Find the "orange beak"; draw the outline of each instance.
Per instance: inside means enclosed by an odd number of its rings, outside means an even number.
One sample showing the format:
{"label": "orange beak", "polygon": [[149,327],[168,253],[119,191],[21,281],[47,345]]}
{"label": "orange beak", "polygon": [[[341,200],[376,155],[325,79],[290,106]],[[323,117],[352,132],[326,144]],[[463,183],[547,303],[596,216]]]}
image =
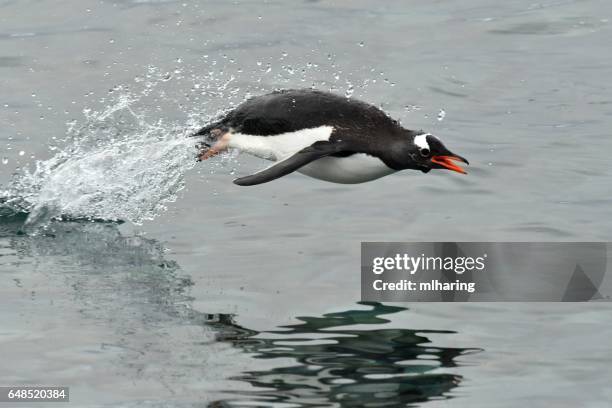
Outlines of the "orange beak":
{"label": "orange beak", "polygon": [[466,164],[470,164],[467,160],[459,156],[434,156],[431,158],[431,162],[453,171],[464,174],[468,174],[465,170],[453,162],[462,162]]}

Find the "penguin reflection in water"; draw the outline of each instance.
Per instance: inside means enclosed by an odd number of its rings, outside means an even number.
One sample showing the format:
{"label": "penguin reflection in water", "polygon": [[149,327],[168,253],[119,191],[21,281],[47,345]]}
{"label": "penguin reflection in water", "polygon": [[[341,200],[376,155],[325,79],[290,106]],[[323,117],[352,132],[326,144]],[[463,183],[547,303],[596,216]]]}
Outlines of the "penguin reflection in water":
{"label": "penguin reflection in water", "polygon": [[271,166],[251,175],[233,180],[236,185],[247,186],[265,183],[296,171],[315,178],[331,182],[349,184],[367,182],[406,169],[419,170],[426,173],[433,169],[446,169],[466,174],[457,162],[469,163],[466,159],[448,150],[438,138],[428,133],[406,129],[375,106],[334,94],[315,90],[284,90],[252,98],[226,114],[223,118],[199,130],[194,136],[204,137],[200,147],[199,160],[205,160],[229,148],[233,148],[274,162]]}

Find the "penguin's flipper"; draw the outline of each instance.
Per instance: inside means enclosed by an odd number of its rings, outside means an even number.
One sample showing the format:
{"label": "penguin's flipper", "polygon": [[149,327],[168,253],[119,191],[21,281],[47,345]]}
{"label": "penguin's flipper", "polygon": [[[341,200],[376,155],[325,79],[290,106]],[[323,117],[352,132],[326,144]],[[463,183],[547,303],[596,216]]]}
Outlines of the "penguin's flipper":
{"label": "penguin's flipper", "polygon": [[293,172],[305,165],[318,159],[327,156],[343,151],[345,146],[339,142],[318,141],[283,160],[279,161],[268,167],[254,174],[236,179],[233,182],[238,185],[243,186],[248,186],[260,184],[268,182]]}

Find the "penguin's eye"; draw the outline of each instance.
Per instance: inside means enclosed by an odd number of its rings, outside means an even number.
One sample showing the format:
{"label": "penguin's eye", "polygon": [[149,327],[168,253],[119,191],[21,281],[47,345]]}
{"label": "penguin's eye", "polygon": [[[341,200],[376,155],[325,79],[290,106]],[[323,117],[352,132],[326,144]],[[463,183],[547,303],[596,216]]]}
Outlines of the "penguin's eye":
{"label": "penguin's eye", "polygon": [[430,154],[430,150],[427,148],[423,148],[419,150],[421,151],[420,152],[421,156],[426,157],[428,157]]}

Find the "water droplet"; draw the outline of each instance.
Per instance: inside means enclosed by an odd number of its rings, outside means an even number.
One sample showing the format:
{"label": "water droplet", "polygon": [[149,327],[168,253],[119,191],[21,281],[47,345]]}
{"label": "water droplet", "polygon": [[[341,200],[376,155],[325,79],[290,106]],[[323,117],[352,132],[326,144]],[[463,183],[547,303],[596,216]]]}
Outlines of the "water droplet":
{"label": "water droplet", "polygon": [[442,109],[440,109],[437,116],[437,120],[440,121],[444,120],[445,116],[446,116],[446,112]]}
{"label": "water droplet", "polygon": [[116,41],[114,39],[110,39],[109,42],[111,44],[112,44]]}
{"label": "water droplet", "polygon": [[25,153],[26,152],[22,150],[18,152],[19,156],[23,156]]}
{"label": "water droplet", "polygon": [[6,157],[6,156],[2,158],[2,164],[6,165],[9,162],[8,157]]}
{"label": "water droplet", "polygon": [[357,44],[361,47],[365,47],[363,46],[365,45],[363,41],[362,41]]}
{"label": "water droplet", "polygon": [[282,55],[283,57],[287,57],[288,55],[288,53],[284,51],[283,50]]}

